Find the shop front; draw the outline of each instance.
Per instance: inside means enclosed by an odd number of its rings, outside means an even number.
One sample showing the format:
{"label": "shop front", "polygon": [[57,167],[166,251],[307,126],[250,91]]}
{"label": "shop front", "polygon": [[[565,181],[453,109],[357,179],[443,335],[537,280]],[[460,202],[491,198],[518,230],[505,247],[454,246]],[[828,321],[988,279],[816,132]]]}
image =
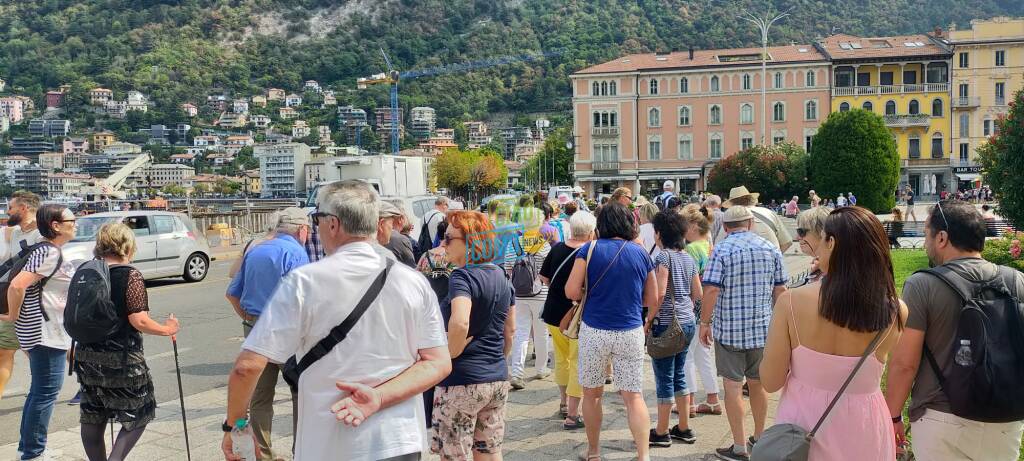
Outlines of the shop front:
{"label": "shop front", "polygon": [[982,183],[981,172],[981,167],[978,165],[974,165],[970,166],[963,166],[953,167],[953,173],[957,178],[958,187],[957,190],[967,190],[976,189],[980,187]]}

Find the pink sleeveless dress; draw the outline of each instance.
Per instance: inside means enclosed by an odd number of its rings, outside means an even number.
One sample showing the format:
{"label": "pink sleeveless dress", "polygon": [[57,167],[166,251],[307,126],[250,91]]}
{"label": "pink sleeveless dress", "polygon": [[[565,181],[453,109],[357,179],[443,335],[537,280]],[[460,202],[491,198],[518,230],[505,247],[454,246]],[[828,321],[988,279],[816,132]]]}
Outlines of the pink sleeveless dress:
{"label": "pink sleeveless dress", "polygon": [[[884,364],[873,354],[864,363],[813,439],[809,455],[809,461],[833,461],[894,460],[896,451],[895,438],[891,419],[880,385]],[[853,369],[860,357],[849,357],[821,353],[800,345],[799,335],[797,331],[797,346],[791,353],[791,369],[778,406],[775,423],[791,423],[810,431]]]}

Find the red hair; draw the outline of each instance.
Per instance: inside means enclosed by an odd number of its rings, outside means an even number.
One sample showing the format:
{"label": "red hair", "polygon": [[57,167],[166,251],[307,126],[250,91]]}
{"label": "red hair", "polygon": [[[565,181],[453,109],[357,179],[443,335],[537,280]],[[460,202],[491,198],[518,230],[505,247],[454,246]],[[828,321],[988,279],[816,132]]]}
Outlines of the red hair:
{"label": "red hair", "polygon": [[464,236],[466,248],[466,264],[480,264],[492,262],[497,256],[498,252],[495,229],[485,214],[475,211],[456,211],[448,213],[449,226],[458,229]]}

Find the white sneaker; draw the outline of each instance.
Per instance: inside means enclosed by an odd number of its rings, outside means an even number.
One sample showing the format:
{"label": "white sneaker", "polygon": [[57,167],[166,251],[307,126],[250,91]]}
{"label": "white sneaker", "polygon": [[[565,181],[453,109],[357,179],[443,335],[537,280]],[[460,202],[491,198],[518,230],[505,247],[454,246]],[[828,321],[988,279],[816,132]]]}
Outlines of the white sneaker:
{"label": "white sneaker", "polygon": [[539,371],[536,376],[536,379],[541,380],[545,379],[550,376],[551,376],[552,372],[548,369],[544,369],[544,370]]}

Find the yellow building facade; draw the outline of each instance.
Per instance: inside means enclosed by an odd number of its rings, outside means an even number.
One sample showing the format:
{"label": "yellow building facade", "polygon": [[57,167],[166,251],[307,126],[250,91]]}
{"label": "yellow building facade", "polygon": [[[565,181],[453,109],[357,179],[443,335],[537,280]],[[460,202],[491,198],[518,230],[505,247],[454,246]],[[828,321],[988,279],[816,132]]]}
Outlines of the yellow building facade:
{"label": "yellow building facade", "polygon": [[832,60],[831,111],[844,111],[855,109],[869,110],[883,117],[896,142],[901,161],[901,188],[909,184],[918,196],[937,196],[943,189],[953,191],[956,187],[950,162],[952,147],[950,92],[950,71],[952,50],[941,38],[928,35],[865,38],[838,33],[822,40],[815,45]]}
{"label": "yellow building facade", "polygon": [[1009,112],[1008,104],[1019,90],[1024,87],[1024,18],[1013,19],[1001,17],[988,20],[972,20],[970,29],[958,30],[951,25],[948,41],[955,48],[952,63],[953,128],[955,148],[953,170],[963,188],[970,187],[978,181],[980,168],[977,162],[976,152],[998,128],[995,122]]}

